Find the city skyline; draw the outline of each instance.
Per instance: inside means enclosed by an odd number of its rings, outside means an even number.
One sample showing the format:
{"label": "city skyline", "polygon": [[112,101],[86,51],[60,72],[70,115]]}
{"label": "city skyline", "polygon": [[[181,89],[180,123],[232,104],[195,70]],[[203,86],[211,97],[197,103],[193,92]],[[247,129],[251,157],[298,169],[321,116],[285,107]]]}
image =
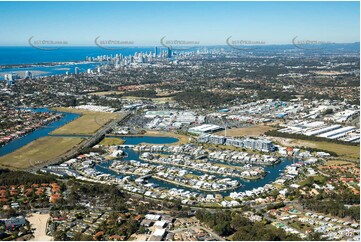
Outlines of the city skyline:
{"label": "city skyline", "polygon": [[67,46],[95,46],[94,41],[97,37],[105,40],[134,42],[132,46],[151,46],[160,45],[161,38],[165,37],[170,40],[198,42],[199,46],[220,45],[226,45],[227,37],[239,41],[259,41],[266,45],[281,44],[292,44],[292,39],[297,36],[300,40],[342,43],[350,43],[359,42],[359,2],[213,2],[158,2],[154,3],[146,2],[0,2],[1,7],[8,10],[1,15],[0,25],[3,37],[0,41],[0,46],[29,46],[28,42],[31,37],[38,40],[61,41],[67,42]]}

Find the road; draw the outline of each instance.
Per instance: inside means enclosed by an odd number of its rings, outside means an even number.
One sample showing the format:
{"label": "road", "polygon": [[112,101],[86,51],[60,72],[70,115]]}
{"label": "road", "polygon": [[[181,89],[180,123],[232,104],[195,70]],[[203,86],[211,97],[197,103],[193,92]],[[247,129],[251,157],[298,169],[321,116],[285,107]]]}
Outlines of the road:
{"label": "road", "polygon": [[78,145],[73,147],[71,150],[56,158],[52,160],[47,161],[41,164],[33,166],[27,170],[30,172],[35,172],[44,167],[48,165],[61,163],[62,162],[66,160],[68,160],[76,156],[85,148],[89,148],[93,146],[99,142],[107,133],[114,129],[117,125],[122,123],[131,117],[131,113],[130,112],[126,112],[125,114],[118,118],[113,120],[102,127],[96,132]]}

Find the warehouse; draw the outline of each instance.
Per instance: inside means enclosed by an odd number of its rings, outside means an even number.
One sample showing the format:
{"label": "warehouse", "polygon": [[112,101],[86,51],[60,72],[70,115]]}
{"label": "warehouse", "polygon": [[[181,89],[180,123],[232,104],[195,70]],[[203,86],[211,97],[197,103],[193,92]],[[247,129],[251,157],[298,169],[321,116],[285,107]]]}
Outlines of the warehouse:
{"label": "warehouse", "polygon": [[209,124],[204,124],[199,126],[193,127],[189,129],[188,130],[189,133],[198,134],[204,134],[211,133],[223,130],[223,128],[217,125]]}
{"label": "warehouse", "polygon": [[330,131],[331,132],[324,133],[318,136],[321,137],[333,139],[341,138],[341,137],[345,136],[348,132],[353,131],[357,128],[350,126],[346,127],[345,127]]}
{"label": "warehouse", "polygon": [[333,125],[331,126],[325,127],[323,128],[310,131],[306,132],[305,135],[310,136],[318,135],[321,134],[334,130],[338,129],[342,126],[340,125]]}

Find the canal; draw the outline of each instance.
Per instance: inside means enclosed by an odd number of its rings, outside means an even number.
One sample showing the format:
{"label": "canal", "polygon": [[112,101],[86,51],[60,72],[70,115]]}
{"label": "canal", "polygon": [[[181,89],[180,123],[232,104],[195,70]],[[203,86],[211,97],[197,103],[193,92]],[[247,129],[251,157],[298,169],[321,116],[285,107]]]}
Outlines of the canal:
{"label": "canal", "polygon": [[[245,180],[240,178],[234,177],[230,178],[238,181],[243,185],[233,191],[240,192],[256,188],[261,187],[276,180],[285,169],[285,167],[295,162],[295,159],[291,158],[282,158],[280,163],[272,166],[266,166],[264,167],[267,174],[264,178],[255,180]],[[125,144],[136,145],[141,143],[158,144],[168,144],[173,143],[178,141],[178,139],[170,137],[160,137],[144,136],[134,137],[124,136],[122,137],[116,137],[125,140]],[[198,190],[192,189],[181,186],[179,186],[169,183],[152,178],[147,181],[168,189],[175,188],[198,192],[201,192]],[[113,161],[107,161],[97,165],[95,168],[97,171],[121,178],[121,177],[125,177],[113,171],[109,170],[109,166],[111,165]],[[128,148],[124,150],[127,154],[127,157],[121,158],[124,160],[136,160],[142,162],[147,162],[140,159],[140,153]],[[196,175],[202,175],[206,173],[200,171],[196,171],[192,170],[192,173]],[[225,191],[223,192],[218,192],[225,196],[229,195],[230,191]],[[213,174],[215,176],[219,178],[224,178],[224,176]],[[208,192],[211,193],[218,193],[216,192]],[[200,193],[206,193],[205,191]],[[133,176],[134,178],[138,176]]]}

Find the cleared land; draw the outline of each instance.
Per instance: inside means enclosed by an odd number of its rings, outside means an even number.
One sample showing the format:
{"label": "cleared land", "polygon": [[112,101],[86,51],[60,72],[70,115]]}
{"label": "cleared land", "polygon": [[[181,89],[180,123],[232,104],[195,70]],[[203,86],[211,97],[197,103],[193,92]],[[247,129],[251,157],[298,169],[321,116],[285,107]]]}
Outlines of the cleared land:
{"label": "cleared land", "polygon": [[334,152],[343,158],[358,160],[360,159],[360,147],[358,146],[347,145],[328,142],[318,141],[299,140],[295,139],[285,138],[276,137],[272,137],[273,140],[279,143],[284,146],[289,147],[307,147],[325,150],[325,151],[329,151]]}
{"label": "cleared land", "polygon": [[352,165],[355,163],[345,161],[335,160],[330,160],[328,161],[323,165],[330,166],[346,165]]}
{"label": "cleared land", "polygon": [[69,108],[57,108],[56,110],[65,112],[69,112],[81,114],[81,116],[73,121],[59,128],[52,132],[52,134],[64,134],[68,135],[75,134],[94,134],[98,130],[104,125],[110,121],[120,116],[121,114],[114,113],[98,112],[93,111],[81,110]]}
{"label": "cleared land", "polygon": [[0,165],[12,169],[25,169],[31,167],[35,165],[41,164],[47,161],[55,158],[63,154],[71,149],[83,141],[83,138],[73,138],[55,137],[43,137],[36,140],[7,155],[0,157]]}
{"label": "cleared land", "polygon": [[120,145],[124,144],[125,141],[120,138],[115,138],[107,137],[103,139],[99,144],[100,145],[108,146],[115,145]]}
{"label": "cleared land", "polygon": [[41,214],[31,213],[27,218],[33,228],[35,228],[34,235],[33,233],[34,239],[33,237],[32,241],[51,241],[54,239],[50,236],[46,235],[46,232],[47,222],[50,217],[50,215],[48,214]]}
{"label": "cleared land", "polygon": [[142,135],[145,136],[150,136],[167,137],[173,137],[179,139],[179,141],[175,143],[167,144],[165,145],[171,145],[169,146],[176,145],[177,145],[189,143],[189,137],[185,135],[178,134],[170,132],[166,132],[152,131],[146,131],[146,133]]}
{"label": "cleared land", "polygon": [[[227,133],[227,136],[257,136],[261,135],[270,130],[271,130],[275,129],[269,126],[260,125],[256,125],[251,127],[241,128],[227,129],[226,133]],[[225,131],[220,131],[215,134],[221,135],[225,135]]]}

